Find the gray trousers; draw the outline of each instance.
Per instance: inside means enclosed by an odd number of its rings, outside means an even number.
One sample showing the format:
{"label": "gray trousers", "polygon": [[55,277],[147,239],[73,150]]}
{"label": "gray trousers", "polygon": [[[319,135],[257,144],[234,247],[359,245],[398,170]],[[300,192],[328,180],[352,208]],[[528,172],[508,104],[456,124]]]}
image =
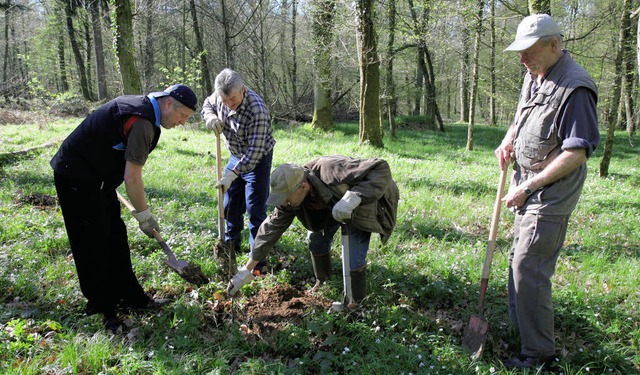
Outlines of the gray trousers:
{"label": "gray trousers", "polygon": [[540,357],[551,356],[555,354],[554,324],[554,311],[552,299],[552,284],[550,280],[554,273],[557,260],[566,235],[568,220],[570,215],[553,216],[527,213],[517,213],[514,226],[514,240],[509,256],[509,281],[508,285],[509,305],[509,315],[514,326],[518,328],[521,339],[521,354],[529,356]]}

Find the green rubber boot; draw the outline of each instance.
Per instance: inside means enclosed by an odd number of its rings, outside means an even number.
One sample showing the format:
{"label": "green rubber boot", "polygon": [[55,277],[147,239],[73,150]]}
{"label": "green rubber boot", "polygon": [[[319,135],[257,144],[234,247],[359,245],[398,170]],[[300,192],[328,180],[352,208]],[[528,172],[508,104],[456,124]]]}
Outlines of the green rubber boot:
{"label": "green rubber boot", "polygon": [[321,255],[316,255],[312,253],[312,261],[314,273],[316,278],[316,282],[312,290],[315,290],[327,280],[331,277],[331,258],[330,253],[325,254]]}
{"label": "green rubber boot", "polygon": [[359,269],[350,271],[351,283],[351,291],[353,302],[360,304],[364,300],[367,295],[367,290],[366,265]]}

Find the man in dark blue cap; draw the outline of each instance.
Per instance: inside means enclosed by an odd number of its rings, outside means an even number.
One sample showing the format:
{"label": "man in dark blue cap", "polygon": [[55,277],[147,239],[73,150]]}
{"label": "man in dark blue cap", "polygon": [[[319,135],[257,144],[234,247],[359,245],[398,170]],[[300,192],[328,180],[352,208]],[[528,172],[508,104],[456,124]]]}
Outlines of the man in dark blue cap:
{"label": "man in dark blue cap", "polygon": [[94,111],[68,136],[50,162],[54,172],[55,184],[82,292],[88,301],[86,309],[87,314],[101,313],[104,317],[105,328],[115,333],[121,328],[121,322],[116,313],[116,307],[139,309],[156,308],[167,301],[155,300],[146,294],[133,272],[126,228],[120,214],[122,212],[114,190],[124,181],[128,197],[135,208],[134,217],[138,220],[140,229],[149,237],[153,237],[153,230],[159,231],[159,227],[146,202],[142,177],[142,169],[150,153],[157,145],[162,127],[168,129],[184,124],[196,109],[197,97],[187,85],[175,84],[162,91],[145,95],[126,95],[115,98]]}

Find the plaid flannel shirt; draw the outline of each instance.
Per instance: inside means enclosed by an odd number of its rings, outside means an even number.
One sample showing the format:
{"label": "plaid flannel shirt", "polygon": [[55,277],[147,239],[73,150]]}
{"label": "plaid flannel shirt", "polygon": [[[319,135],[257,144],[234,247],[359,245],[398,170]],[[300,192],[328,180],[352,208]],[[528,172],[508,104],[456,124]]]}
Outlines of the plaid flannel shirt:
{"label": "plaid flannel shirt", "polygon": [[223,133],[226,144],[231,154],[241,160],[233,168],[240,172],[247,172],[252,171],[264,156],[272,150],[276,142],[272,135],[271,116],[262,98],[252,90],[246,88],[244,99],[238,108],[234,110],[223,104],[218,94],[214,92],[211,96],[205,99],[201,115],[206,119],[213,114],[224,122]]}

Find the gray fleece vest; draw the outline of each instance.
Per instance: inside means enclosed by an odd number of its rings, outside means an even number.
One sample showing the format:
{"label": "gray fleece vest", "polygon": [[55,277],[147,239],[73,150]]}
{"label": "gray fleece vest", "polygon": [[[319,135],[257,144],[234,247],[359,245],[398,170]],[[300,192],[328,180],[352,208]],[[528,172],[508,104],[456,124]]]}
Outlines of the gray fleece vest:
{"label": "gray fleece vest", "polygon": [[[514,142],[514,149],[516,160],[515,172],[512,185],[517,186],[539,173],[561,153],[562,140],[558,134],[558,116],[567,99],[576,88],[583,87],[590,89],[597,95],[597,89],[591,77],[566,51],[545,79],[535,95],[531,96],[532,77],[527,73],[522,89],[516,117],[516,134]],[[530,197],[524,208],[529,211],[537,211],[545,214],[566,215],[571,213],[577,203],[586,175],[586,165],[582,165],[563,178],[540,190]]]}

